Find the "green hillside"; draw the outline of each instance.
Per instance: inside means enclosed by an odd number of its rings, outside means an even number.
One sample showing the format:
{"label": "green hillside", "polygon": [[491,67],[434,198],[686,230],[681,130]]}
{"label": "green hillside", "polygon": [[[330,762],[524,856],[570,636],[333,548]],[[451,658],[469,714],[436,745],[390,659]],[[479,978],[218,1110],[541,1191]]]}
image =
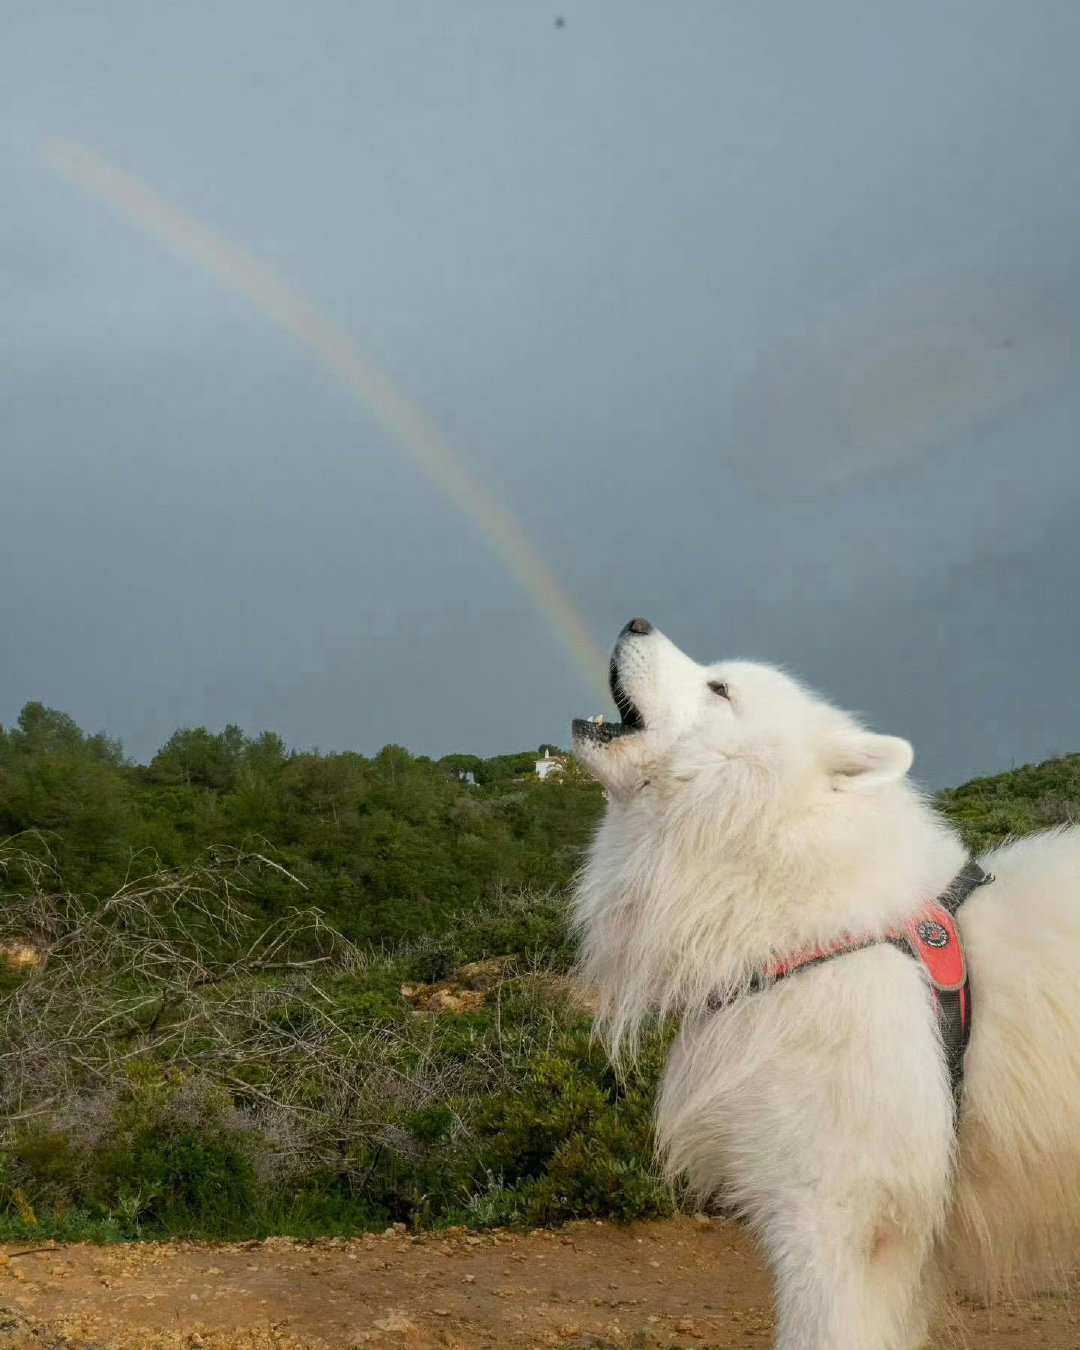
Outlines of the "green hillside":
{"label": "green hillside", "polygon": [[[32,703],[0,738],[0,1051],[0,1236],[126,1238],[182,1233],[241,1236],[348,1232],[399,1221],[412,1225],[545,1223],[589,1215],[639,1216],[669,1212],[680,1201],[652,1173],[650,1115],[663,1038],[652,1034],[637,1072],[620,1080],[590,1036],[590,1012],[569,974],[573,956],[565,924],[565,889],[603,806],[602,793],[568,761],[560,778],[538,781],[532,751],[483,760],[462,753],[435,762],[390,745],[374,756],[288,751],[276,735],[179,730],[146,767],[128,763],[115,742],[85,734],[65,715]],[[1074,820],[1080,807],[1080,754],[965,784],[940,794],[940,805],[976,850],[1011,834]]]}
{"label": "green hillside", "polygon": [[[460,753],[435,761],[390,744],[370,758],[354,753],[290,752],[273,732],[251,739],[232,725],[216,735],[202,728],[178,730],[146,767],[126,763],[119,745],[101,736],[86,736],[65,713],[28,703],[14,728],[0,731],[0,839],[31,830],[42,832],[67,887],[81,895],[107,896],[132,876],[164,867],[189,865],[226,846],[267,849],[306,886],[306,898],[351,940],[382,943],[443,931],[453,917],[487,899],[493,891],[565,887],[603,806],[599,787],[569,766],[558,782],[543,783],[534,776],[535,750],[486,759]],[[270,914],[295,902],[291,887],[267,876],[258,890],[257,903]]]}
{"label": "green hillside", "polygon": [[979,778],[938,794],[938,805],[962,833],[970,848],[976,852],[992,847],[1008,837],[1055,826],[1076,823],[1080,817],[1080,754],[1074,753],[1033,765],[1027,765],[990,777]]}

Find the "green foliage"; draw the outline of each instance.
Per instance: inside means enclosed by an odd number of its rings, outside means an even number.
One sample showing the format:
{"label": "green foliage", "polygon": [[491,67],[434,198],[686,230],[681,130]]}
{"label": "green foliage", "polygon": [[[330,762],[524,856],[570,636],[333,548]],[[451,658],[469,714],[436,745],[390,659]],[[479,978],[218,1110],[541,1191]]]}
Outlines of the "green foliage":
{"label": "green foliage", "polygon": [[[490,1185],[482,1195],[495,1220],[536,1225],[601,1214],[626,1220],[672,1213],[676,1199],[653,1171],[653,1097],[662,1061],[663,1040],[653,1033],[636,1068],[627,1080],[619,1079],[586,1028],[564,1035],[554,1046],[535,1057],[520,1091],[493,1096],[476,1121],[480,1145],[477,1158]],[[498,1202],[490,1187],[491,1177],[499,1177]]]}
{"label": "green foliage", "polygon": [[[653,1030],[635,1071],[620,1078],[590,1034],[588,1018],[567,991],[574,953],[566,922],[565,889],[603,807],[602,793],[569,762],[560,780],[536,780],[533,751],[488,759],[457,753],[435,762],[390,745],[374,756],[290,752],[272,732],[250,739],[236,728],[178,730],[146,768],[130,764],[107,737],[88,737],[63,713],[28,703],[16,727],[0,732],[0,835],[39,830],[56,867],[90,914],[130,876],[202,861],[206,887],[231,848],[272,852],[308,889],[303,898],[364,950],[317,965],[305,990],[274,971],[245,970],[232,982],[191,984],[211,998],[210,1026],[182,1032],[188,1012],[152,990],[119,963],[103,972],[102,1007],[130,1006],[146,995],[147,1011],[118,1022],[120,1077],[83,1076],[76,1062],[56,1076],[69,1094],[13,1121],[0,1137],[0,1237],[114,1239],[183,1233],[232,1237],[353,1232],[402,1221],[412,1225],[549,1223],[590,1216],[643,1217],[671,1212],[681,1199],[652,1169],[652,1106],[666,1041]],[[1080,755],[1071,755],[943,791],[937,802],[977,852],[1009,835],[1076,820],[1080,801]],[[465,966],[492,957],[507,957],[483,1004],[444,1014],[419,1010],[403,996],[403,987],[452,979]],[[251,939],[208,912],[182,932],[161,933],[186,960],[201,943],[219,963],[242,960]],[[287,876],[258,868],[240,898],[255,930],[282,920],[298,903]],[[221,1033],[225,1018],[245,1017],[246,1000],[272,1053],[237,1063]],[[31,974],[0,952],[0,1001],[24,997]],[[9,898],[36,885],[31,862],[0,875]],[[273,1075],[288,1071],[288,1110],[263,1100]],[[326,1086],[340,1070],[352,1085],[334,1101]],[[328,1068],[322,1079],[306,1070],[309,1044]]]}
{"label": "green foliage", "polygon": [[957,788],[945,790],[938,795],[937,804],[950,821],[961,831],[968,846],[977,853],[992,847],[1007,838],[1054,826],[1072,824],[1080,820],[1080,754],[1073,753],[1036,765],[1027,765],[995,776],[975,779]]}
{"label": "green foliage", "polygon": [[133,1136],[129,1150],[104,1158],[103,1175],[115,1181],[118,1210],[133,1222],[151,1221],[157,1228],[171,1232],[188,1230],[225,1236],[248,1225],[256,1209],[253,1164],[239,1142],[225,1137],[205,1137],[194,1131],[163,1135],[150,1128]]}
{"label": "green foliage", "polygon": [[65,1128],[35,1120],[13,1134],[4,1187],[10,1199],[17,1192],[28,1198],[34,1215],[72,1211],[99,1221],[111,1221],[121,1234],[138,1235],[143,1231],[194,1232],[223,1236],[248,1229],[258,1206],[253,1158],[261,1143],[246,1128],[230,1100],[220,1092],[190,1091],[191,1083],[151,1060],[134,1060],[126,1089],[98,1121],[72,1123]]}
{"label": "green foliage", "polygon": [[226,793],[234,787],[249,745],[239,727],[231,724],[216,736],[203,728],[186,728],[177,731],[151,761],[147,771],[148,781],[164,784],[181,784],[206,788]]}
{"label": "green foliage", "polygon": [[[273,732],[250,738],[234,725],[217,734],[203,728],[178,729],[146,767],[127,764],[116,742],[85,735],[67,715],[33,702],[24,708],[17,727],[0,734],[0,837],[30,830],[48,831],[58,870],[70,888],[80,894],[109,895],[128,879],[164,866],[186,865],[223,846],[271,842],[280,861],[303,880],[312,902],[350,939],[378,944],[440,933],[497,889],[565,887],[603,807],[598,786],[571,773],[563,783],[536,780],[533,751],[488,759],[459,753],[435,762],[393,745],[370,758],[354,753],[290,752]],[[270,918],[291,902],[286,885],[268,875],[255,900]]]}

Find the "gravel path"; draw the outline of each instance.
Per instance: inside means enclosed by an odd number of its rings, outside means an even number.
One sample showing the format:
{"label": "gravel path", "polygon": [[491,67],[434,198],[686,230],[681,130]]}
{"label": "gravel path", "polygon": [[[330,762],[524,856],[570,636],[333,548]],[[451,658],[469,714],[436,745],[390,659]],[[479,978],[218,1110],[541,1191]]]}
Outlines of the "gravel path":
{"label": "gravel path", "polygon": [[[554,1232],[407,1236],[403,1233],[310,1243],[282,1240],[220,1246],[187,1243],[57,1247],[23,1256],[11,1245],[0,1259],[0,1350],[358,1350],[363,1346],[490,1350],[553,1346],[571,1350],[683,1350],[687,1347],[768,1347],[771,1330],[768,1288],[761,1265],[743,1231],[724,1221],[683,1219],[628,1226],[582,1222]],[[989,1309],[956,1303],[943,1310],[932,1350],[1077,1350],[1080,1328],[1075,1298],[1048,1298]]]}

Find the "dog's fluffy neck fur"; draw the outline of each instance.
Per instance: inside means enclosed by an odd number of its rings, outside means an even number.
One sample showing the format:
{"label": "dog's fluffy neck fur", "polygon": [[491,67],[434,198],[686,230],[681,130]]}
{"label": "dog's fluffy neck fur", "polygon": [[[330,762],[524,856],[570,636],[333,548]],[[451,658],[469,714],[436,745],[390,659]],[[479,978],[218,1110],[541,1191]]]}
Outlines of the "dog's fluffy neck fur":
{"label": "dog's fluffy neck fur", "polygon": [[[962,865],[966,853],[959,839],[905,779],[863,793],[840,787],[826,794],[777,797],[774,782],[756,791],[751,777],[733,791],[730,781],[706,774],[666,786],[661,776],[625,800],[612,800],[579,880],[574,913],[583,943],[583,978],[600,990],[601,1023],[613,1052],[634,1046],[642,1019],[649,1013],[701,1012],[712,995],[735,992],[768,961],[851,935],[879,934],[940,893]],[[813,895],[814,905],[801,905],[800,895]]]}

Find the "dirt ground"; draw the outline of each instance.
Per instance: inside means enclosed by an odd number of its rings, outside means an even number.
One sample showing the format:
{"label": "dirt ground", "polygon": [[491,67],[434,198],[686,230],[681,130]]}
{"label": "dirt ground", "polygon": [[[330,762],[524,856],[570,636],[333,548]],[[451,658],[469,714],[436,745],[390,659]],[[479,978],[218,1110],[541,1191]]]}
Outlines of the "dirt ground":
{"label": "dirt ground", "polygon": [[[96,1247],[76,1245],[33,1252],[11,1245],[0,1259],[0,1350],[355,1350],[370,1346],[488,1350],[550,1346],[573,1350],[660,1350],[769,1346],[771,1327],[768,1286],[759,1260],[742,1230],[721,1220],[685,1219],[626,1226],[583,1222],[555,1232],[407,1236],[403,1233],[304,1244],[286,1239],[222,1246],[182,1243]],[[991,1309],[955,1303],[945,1309],[932,1342],[934,1350],[1077,1350],[1080,1324],[1075,1298],[1047,1298]]]}

